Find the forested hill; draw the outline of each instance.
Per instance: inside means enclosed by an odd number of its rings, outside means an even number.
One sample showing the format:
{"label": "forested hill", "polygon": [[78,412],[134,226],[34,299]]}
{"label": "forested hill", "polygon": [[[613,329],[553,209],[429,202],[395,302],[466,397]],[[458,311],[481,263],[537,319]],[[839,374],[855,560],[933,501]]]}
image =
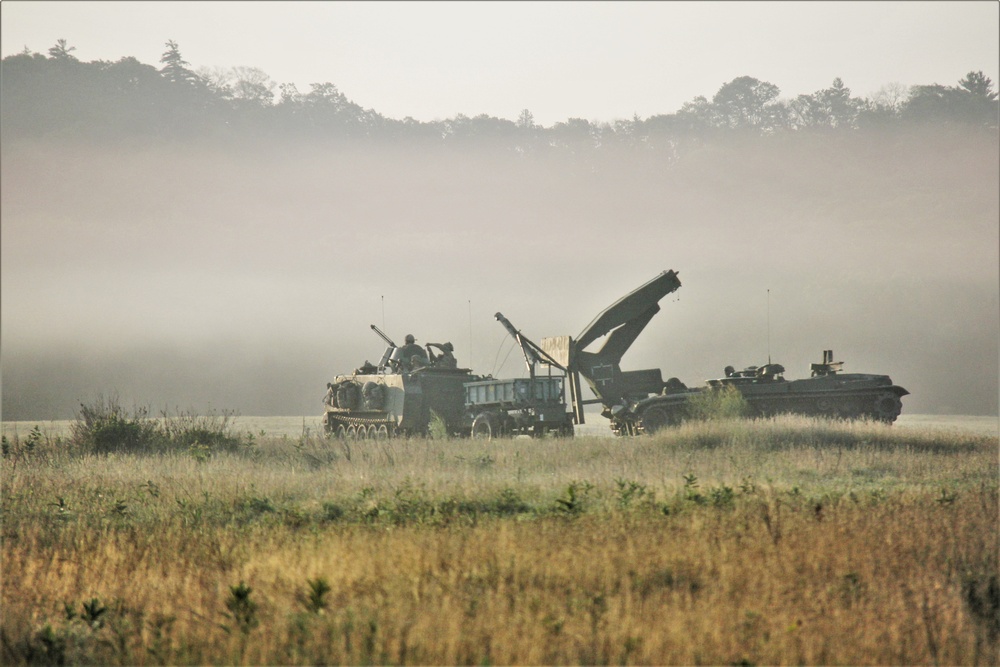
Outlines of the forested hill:
{"label": "forested hill", "polygon": [[144,139],[241,141],[251,139],[350,140],[444,144],[489,144],[512,150],[542,149],[572,152],[616,146],[643,146],[654,150],[677,151],[687,143],[732,133],[771,134],[799,131],[851,131],[917,124],[957,124],[996,129],[1000,113],[994,83],[980,71],[971,71],[951,86],[934,83],[905,87],[890,83],[868,98],[857,98],[839,77],[827,89],[785,98],[777,85],[745,75],[723,84],[712,97],[698,96],[674,112],[601,124],[574,117],[545,128],[535,123],[530,110],[524,108],[516,122],[483,114],[427,122],[389,118],[352,101],[331,82],[311,84],[308,92],[299,91],[294,84],[276,83],[261,69],[246,67],[194,71],[183,58],[176,43],[168,41],[158,68],[127,56],[115,62],[78,60],[65,40],[60,40],[44,55],[27,50],[4,58],[0,64],[3,140],[50,138],[106,141]]}

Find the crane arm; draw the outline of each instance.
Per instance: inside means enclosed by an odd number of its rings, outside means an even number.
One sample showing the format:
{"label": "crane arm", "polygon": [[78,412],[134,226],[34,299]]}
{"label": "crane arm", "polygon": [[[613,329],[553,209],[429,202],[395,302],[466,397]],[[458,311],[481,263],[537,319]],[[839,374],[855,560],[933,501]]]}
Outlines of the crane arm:
{"label": "crane arm", "polygon": [[511,322],[498,311],[494,316],[504,327],[520,346],[525,359],[525,362],[530,374],[534,376],[534,365],[541,364],[554,366],[562,370],[567,370],[536,344],[526,337],[510,323]]}
{"label": "crane arm", "polygon": [[611,334],[599,353],[603,357],[617,362],[632,344],[651,319],[660,309],[658,303],[663,297],[677,290],[681,285],[676,272],[671,270],[663,272],[655,278],[629,293],[604,310],[579,334],[574,342],[575,351],[581,351],[597,339],[607,334]]}

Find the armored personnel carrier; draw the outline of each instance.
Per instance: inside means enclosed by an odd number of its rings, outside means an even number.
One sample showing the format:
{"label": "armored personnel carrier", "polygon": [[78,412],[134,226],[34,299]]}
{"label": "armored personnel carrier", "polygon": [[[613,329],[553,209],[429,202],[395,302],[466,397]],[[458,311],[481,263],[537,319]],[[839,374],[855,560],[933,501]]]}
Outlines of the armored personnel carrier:
{"label": "armored personnel carrier", "polygon": [[[449,434],[468,434],[464,383],[481,379],[466,368],[458,368],[453,353],[453,346],[449,343],[418,346],[409,335],[405,346],[399,347],[375,326],[370,326],[389,346],[377,365],[367,362],[349,374],[337,376],[327,387],[323,423],[326,433],[333,436],[357,439],[372,439],[411,435],[427,435],[433,414],[441,418]],[[434,353],[433,348],[440,349],[439,355]]]}
{"label": "armored personnel carrier", "polygon": [[[682,286],[675,271],[665,271],[607,308],[575,338],[563,336],[542,339],[542,347],[567,370],[576,423],[584,423],[583,405],[594,403],[603,404],[602,415],[610,419],[612,431],[620,435],[650,433],[681,422],[686,416],[688,403],[703,392],[732,387],[738,390],[756,415],[791,413],[847,418],[867,418],[892,423],[901,412],[901,397],[910,393],[885,375],[842,373],[842,362],[833,362],[833,351],[825,350],[822,363],[811,364],[812,376],[807,379],[785,381],[783,366],[771,363],[738,371],[729,366],[725,369],[725,377],[708,381],[706,387],[690,388],[675,377],[664,382],[660,369],[621,371],[620,359],[660,308],[657,302]],[[593,391],[596,399],[582,399],[579,379],[581,375]],[[584,349],[606,334],[607,338],[599,351],[593,352]]]}

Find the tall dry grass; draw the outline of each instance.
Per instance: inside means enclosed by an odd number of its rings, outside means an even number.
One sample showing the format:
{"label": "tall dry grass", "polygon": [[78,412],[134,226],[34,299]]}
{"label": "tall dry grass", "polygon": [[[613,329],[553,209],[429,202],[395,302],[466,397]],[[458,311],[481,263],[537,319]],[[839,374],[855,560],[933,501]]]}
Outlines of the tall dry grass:
{"label": "tall dry grass", "polygon": [[785,418],[761,421],[694,423],[646,439],[432,440],[344,443],[313,438],[260,439],[252,453],[181,451],[147,456],[69,454],[56,441],[10,442],[3,460],[3,578],[0,641],[4,663],[145,664],[372,664],[597,664],[996,664],[999,629],[997,439],[989,436],[893,429],[884,425]]}

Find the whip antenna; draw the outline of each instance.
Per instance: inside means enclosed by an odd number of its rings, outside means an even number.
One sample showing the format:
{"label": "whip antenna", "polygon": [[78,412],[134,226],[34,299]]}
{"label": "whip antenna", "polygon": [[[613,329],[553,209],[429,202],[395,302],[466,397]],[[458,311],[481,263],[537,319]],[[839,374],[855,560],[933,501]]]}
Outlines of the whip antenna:
{"label": "whip antenna", "polygon": [[382,319],[382,328],[385,329],[385,318],[384,299],[384,295],[381,296]]}
{"label": "whip antenna", "polygon": [[770,366],[771,362],[770,334],[770,289],[767,289],[767,341],[768,363]]}

